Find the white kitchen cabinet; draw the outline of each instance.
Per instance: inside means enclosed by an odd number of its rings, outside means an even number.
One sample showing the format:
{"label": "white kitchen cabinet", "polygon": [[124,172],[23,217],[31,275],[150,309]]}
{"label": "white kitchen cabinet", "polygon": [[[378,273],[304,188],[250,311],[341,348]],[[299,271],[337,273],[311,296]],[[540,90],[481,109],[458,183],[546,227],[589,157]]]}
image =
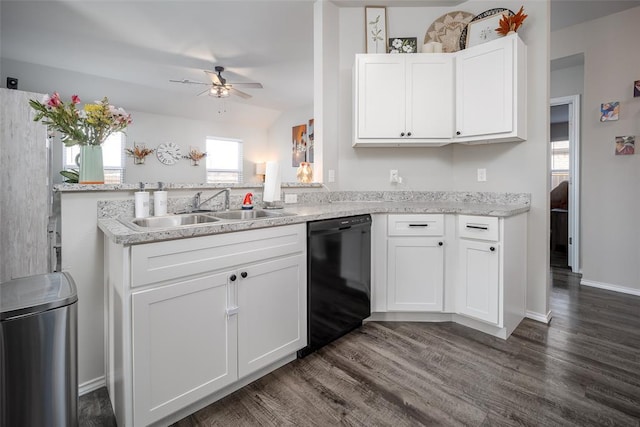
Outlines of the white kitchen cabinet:
{"label": "white kitchen cabinet", "polygon": [[456,53],[456,142],[479,143],[509,141],[520,141],[526,139],[526,46],[515,33],[490,42],[468,48]]}
{"label": "white kitchen cabinet", "polygon": [[238,380],[237,353],[237,315],[227,315],[230,305],[230,274],[223,273],[174,283],[170,285],[134,293],[132,297],[133,355],[134,425],[148,425]]}
{"label": "white kitchen cabinet", "polygon": [[307,338],[306,333],[307,305],[306,294],[305,257],[301,254],[285,258],[244,267],[239,270],[238,289],[238,370],[240,379],[306,346]]}
{"label": "white kitchen cabinet", "polygon": [[494,242],[482,242],[460,239],[458,258],[460,273],[460,280],[458,290],[458,313],[498,325],[499,321],[499,309],[500,289],[499,285],[500,255],[499,244]]}
{"label": "white kitchen cabinet", "polygon": [[377,54],[361,54],[356,56],[355,83],[355,133],[354,146],[396,146],[400,144],[413,145],[442,145],[451,141],[453,133],[453,58],[445,54],[423,54],[401,55]]}
{"label": "white kitchen cabinet", "polygon": [[389,215],[388,219],[387,262],[387,303],[386,310],[391,311],[415,311],[426,312],[430,311],[441,312],[443,308],[444,280],[444,215]]}
{"label": "white kitchen cabinet", "polygon": [[195,405],[212,402],[239,387],[243,381],[250,381],[294,358],[296,352],[307,344],[306,231],[305,223],[286,226],[137,245],[126,247],[107,241],[105,247],[108,317],[107,385],[119,426],[135,426],[166,422],[187,408],[193,413]]}
{"label": "white kitchen cabinet", "polygon": [[458,263],[456,285],[456,311],[463,321],[465,317],[476,319],[502,329],[499,335],[506,339],[524,317],[526,309],[526,214],[504,218],[464,215],[458,215],[457,235],[458,239]]}

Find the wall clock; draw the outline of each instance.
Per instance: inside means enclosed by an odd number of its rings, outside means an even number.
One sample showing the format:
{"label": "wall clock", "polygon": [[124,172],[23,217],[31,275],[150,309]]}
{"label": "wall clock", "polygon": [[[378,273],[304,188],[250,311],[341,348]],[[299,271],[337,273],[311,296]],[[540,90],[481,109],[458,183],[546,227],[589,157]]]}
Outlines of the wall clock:
{"label": "wall clock", "polygon": [[177,144],[171,142],[167,143],[163,143],[159,145],[156,152],[157,157],[160,162],[166,165],[172,165],[176,163],[181,157],[180,148]]}

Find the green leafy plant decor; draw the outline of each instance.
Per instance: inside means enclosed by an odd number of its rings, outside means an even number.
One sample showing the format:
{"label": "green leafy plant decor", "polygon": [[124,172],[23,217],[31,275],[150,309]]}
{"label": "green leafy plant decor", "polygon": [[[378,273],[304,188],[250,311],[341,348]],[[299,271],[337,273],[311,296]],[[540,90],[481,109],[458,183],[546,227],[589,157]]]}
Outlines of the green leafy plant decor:
{"label": "green leafy plant decor", "polygon": [[64,170],[59,172],[65,179],[64,183],[79,183],[79,171],[74,169],[69,169],[71,170]]}

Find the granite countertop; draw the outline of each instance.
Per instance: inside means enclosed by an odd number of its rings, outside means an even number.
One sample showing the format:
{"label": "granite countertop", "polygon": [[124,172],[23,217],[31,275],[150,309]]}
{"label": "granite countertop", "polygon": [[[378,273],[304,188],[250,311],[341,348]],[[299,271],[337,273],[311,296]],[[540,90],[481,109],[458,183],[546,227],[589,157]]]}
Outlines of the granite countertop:
{"label": "granite countertop", "polygon": [[296,205],[285,205],[284,212],[296,214],[292,216],[270,217],[247,220],[222,220],[217,222],[160,229],[156,228],[142,231],[137,231],[125,225],[116,218],[103,218],[98,220],[98,226],[110,240],[118,244],[128,245],[201,236],[238,231],[308,222],[318,220],[365,214],[388,213],[426,213],[461,214],[503,217],[508,217],[529,211],[531,205],[522,203],[512,204],[501,204],[447,201],[404,202],[392,201],[344,201],[331,203]]}

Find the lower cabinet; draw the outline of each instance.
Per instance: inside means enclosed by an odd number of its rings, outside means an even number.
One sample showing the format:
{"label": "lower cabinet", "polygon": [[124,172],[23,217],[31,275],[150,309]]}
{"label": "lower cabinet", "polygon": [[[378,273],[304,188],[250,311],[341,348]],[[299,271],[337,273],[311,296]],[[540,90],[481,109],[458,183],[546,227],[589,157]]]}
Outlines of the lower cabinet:
{"label": "lower cabinet", "polygon": [[[215,398],[214,394],[245,378],[258,375],[281,365],[307,344],[306,229],[305,224],[287,226],[124,247],[106,241],[106,275],[108,287],[108,340],[107,383],[119,426],[142,426],[165,423],[178,412],[196,403]],[[164,275],[167,280],[157,280]]]}
{"label": "lower cabinet", "polygon": [[375,235],[373,252],[376,263],[373,270],[374,275],[372,320],[401,321],[455,321],[502,338],[508,337],[524,317],[526,310],[526,278],[527,214],[521,214],[503,218],[471,215],[413,214],[390,214],[385,217],[377,216],[374,222]]}
{"label": "lower cabinet", "polygon": [[499,274],[500,265],[499,260],[499,247],[498,243],[472,241],[461,239],[459,243],[458,259],[459,275],[457,294],[458,298],[456,306],[459,313],[494,324],[499,324],[499,301],[500,297]]}
{"label": "lower cabinet", "polygon": [[388,215],[387,263],[387,294],[386,308],[389,311],[443,311],[444,277],[444,215],[438,214],[408,214],[404,215]]}
{"label": "lower cabinet", "polygon": [[161,288],[138,292],[132,294],[133,332],[132,340],[133,350],[133,384],[135,409],[134,425],[147,425],[168,415],[238,380],[237,316],[229,310],[230,274],[224,273],[175,283]]}
{"label": "lower cabinet", "polygon": [[442,239],[423,237],[390,237],[388,241],[388,270],[387,309],[391,311],[443,311],[444,272],[444,255]]}

